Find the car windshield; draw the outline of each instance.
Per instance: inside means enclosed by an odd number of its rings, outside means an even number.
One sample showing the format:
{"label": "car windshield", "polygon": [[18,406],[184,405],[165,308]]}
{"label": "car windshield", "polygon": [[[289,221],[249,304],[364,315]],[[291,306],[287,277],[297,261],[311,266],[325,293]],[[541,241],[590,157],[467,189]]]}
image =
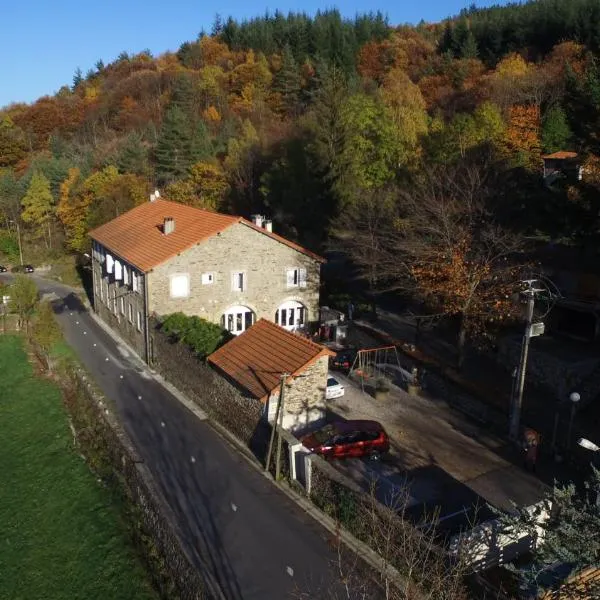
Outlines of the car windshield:
{"label": "car windshield", "polygon": [[330,387],[339,385],[339,382],[335,379],[331,377],[327,379],[327,386]]}
{"label": "car windshield", "polygon": [[333,436],[336,432],[334,426],[330,424],[315,432],[313,435],[314,438],[318,444],[323,444]]}

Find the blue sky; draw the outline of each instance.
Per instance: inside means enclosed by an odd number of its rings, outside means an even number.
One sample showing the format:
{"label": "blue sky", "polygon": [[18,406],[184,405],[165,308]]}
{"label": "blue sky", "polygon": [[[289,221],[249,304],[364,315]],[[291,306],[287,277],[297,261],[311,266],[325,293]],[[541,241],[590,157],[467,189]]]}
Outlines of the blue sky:
{"label": "blue sky", "polygon": [[[2,34],[0,38],[0,106],[19,101],[30,102],[43,95],[55,93],[62,85],[70,85],[76,68],[80,67],[84,73],[100,58],[106,63],[113,61],[122,50],[132,53],[148,48],[156,55],[168,50],[175,50],[185,41],[194,40],[201,29],[209,31],[218,11],[224,18],[230,15],[237,19],[264,14],[265,10],[305,11],[311,14],[327,6],[317,0],[281,0],[263,4],[239,0],[231,0],[226,3],[200,2],[196,0],[101,0],[93,2],[89,0],[31,0],[27,2],[9,2],[2,10]],[[334,5],[347,17],[353,17],[356,13],[378,9],[387,14],[392,24],[416,23],[420,20],[435,21],[456,13],[473,2],[469,0],[379,0],[378,5],[371,0],[338,0]],[[479,6],[497,4],[499,0],[478,0],[474,3]]]}

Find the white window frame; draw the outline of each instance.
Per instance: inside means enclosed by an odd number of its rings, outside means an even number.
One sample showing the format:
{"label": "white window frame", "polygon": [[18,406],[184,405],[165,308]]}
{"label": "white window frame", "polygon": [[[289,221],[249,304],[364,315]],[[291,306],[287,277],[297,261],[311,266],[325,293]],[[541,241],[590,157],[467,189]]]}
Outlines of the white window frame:
{"label": "white window frame", "polygon": [[120,300],[120,311],[121,315],[125,316],[125,300],[124,295],[121,295]]}
{"label": "white window frame", "polygon": [[136,272],[132,269],[131,273],[132,283],[132,290],[135,292],[139,291],[138,290],[138,277],[137,272]]}
{"label": "white window frame", "polygon": [[138,331],[142,331],[142,312],[138,310],[137,312],[136,321],[136,327]]}
{"label": "white window frame", "polygon": [[307,284],[307,271],[305,268],[297,267],[290,267],[286,269],[286,284],[288,289],[295,288],[305,288]]}
{"label": "white window frame", "polygon": [[130,281],[129,276],[129,268],[125,265],[123,265],[123,284],[125,285],[129,285]]}
{"label": "white window frame", "polygon": [[[232,292],[240,292],[242,293],[246,291],[248,286],[247,279],[246,271],[232,271],[232,281],[231,279],[232,286]],[[242,279],[242,286],[239,285],[240,279],[240,274]]]}
{"label": "white window frame", "polygon": [[213,284],[215,280],[215,276],[214,272],[207,272],[201,274],[201,281],[202,285],[211,285]]}
{"label": "white window frame", "polygon": [[[190,277],[188,273],[176,273],[170,275],[169,280],[169,290],[171,299],[175,299],[188,298],[190,295]],[[177,286],[182,286],[174,290],[174,285],[177,281]],[[185,289],[183,287],[184,282],[185,284]]]}
{"label": "white window frame", "polygon": [[129,322],[133,324],[133,305],[131,301],[128,304],[128,318]]}

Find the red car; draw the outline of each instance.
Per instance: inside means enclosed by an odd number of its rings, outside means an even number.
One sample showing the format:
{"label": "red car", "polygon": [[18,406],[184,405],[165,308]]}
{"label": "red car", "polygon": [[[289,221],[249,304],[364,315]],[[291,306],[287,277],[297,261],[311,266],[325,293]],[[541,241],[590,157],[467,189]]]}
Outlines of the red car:
{"label": "red car", "polygon": [[350,420],[331,423],[316,431],[306,435],[301,440],[304,446],[314,452],[328,458],[361,457],[370,457],[376,459],[389,450],[389,439],[382,425],[376,421],[364,420]]}

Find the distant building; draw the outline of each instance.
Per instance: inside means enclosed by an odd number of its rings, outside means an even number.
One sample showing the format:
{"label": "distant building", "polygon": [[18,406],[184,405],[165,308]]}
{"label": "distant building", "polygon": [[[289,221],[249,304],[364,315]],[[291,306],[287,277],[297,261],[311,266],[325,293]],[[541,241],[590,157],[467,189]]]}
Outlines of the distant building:
{"label": "distant building", "polygon": [[546,155],[542,155],[543,165],[543,173],[544,181],[547,185],[551,185],[557,179],[565,177],[566,178],[579,181],[582,179],[583,172],[577,152],[567,151],[559,151]]}

